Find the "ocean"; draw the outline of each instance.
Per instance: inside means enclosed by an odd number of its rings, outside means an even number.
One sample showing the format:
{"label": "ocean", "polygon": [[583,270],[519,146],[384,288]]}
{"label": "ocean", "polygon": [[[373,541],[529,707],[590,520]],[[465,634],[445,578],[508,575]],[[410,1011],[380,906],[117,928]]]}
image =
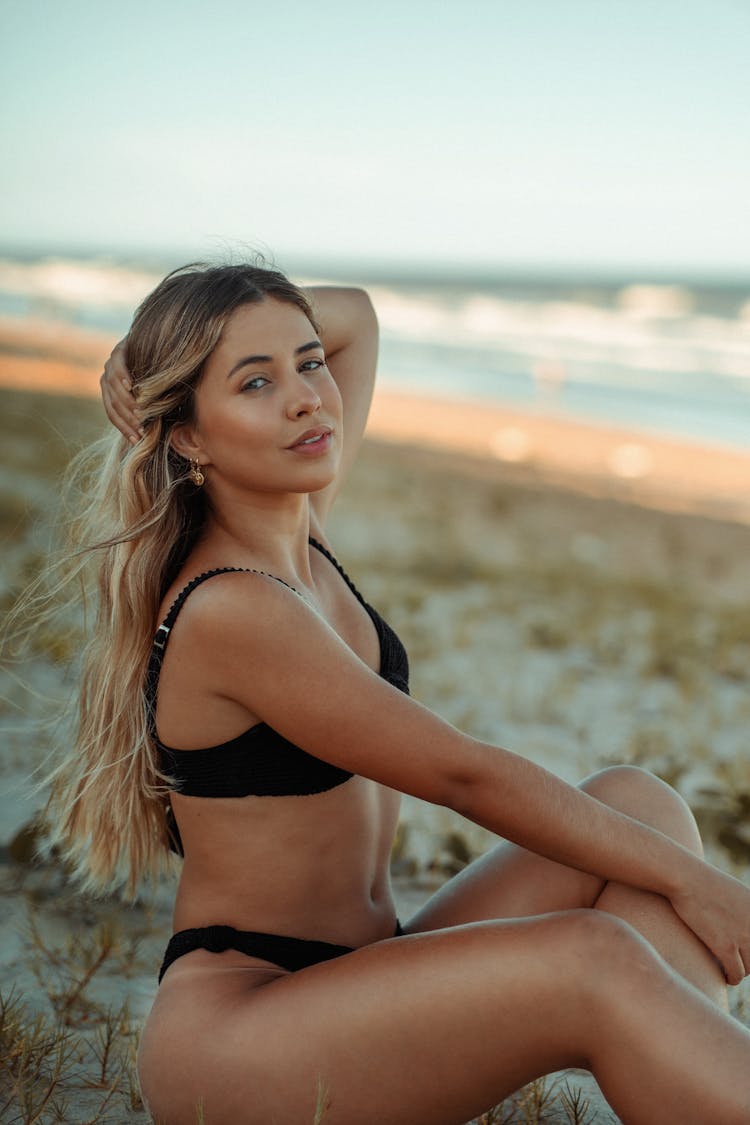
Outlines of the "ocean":
{"label": "ocean", "polygon": [[[383,385],[423,395],[470,399],[543,410],[732,447],[750,448],[750,280],[708,278],[513,272],[410,272],[349,266],[325,269],[313,279],[308,268],[292,276],[300,282],[357,283],[369,290],[381,323],[380,373]],[[124,335],[136,304],[176,262],[114,257],[8,255],[0,258],[0,316],[56,319]]]}

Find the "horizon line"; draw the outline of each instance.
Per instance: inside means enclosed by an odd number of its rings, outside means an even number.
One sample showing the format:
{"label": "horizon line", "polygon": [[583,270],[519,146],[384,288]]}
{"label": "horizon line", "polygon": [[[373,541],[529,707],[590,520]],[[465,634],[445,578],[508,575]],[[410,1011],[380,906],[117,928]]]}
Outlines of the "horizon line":
{"label": "horizon line", "polygon": [[522,259],[515,257],[479,260],[468,258],[430,259],[419,256],[389,256],[360,253],[319,255],[309,251],[280,251],[277,255],[238,241],[233,249],[225,244],[223,254],[207,252],[205,248],[135,244],[128,247],[116,244],[0,239],[0,257],[21,260],[65,257],[75,260],[113,259],[122,264],[176,265],[191,259],[236,258],[239,250],[245,250],[248,256],[266,257],[269,265],[322,276],[328,273],[367,276],[371,279],[435,280],[442,275],[447,280],[551,279],[617,281],[627,278],[668,282],[692,281],[750,285],[750,266],[715,262],[631,262],[592,260]]}

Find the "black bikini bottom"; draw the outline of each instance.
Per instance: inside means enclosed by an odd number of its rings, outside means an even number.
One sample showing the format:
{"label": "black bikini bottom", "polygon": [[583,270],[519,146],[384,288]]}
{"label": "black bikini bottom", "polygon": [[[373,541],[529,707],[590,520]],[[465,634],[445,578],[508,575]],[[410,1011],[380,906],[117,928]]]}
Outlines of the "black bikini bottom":
{"label": "black bikini bottom", "polygon": [[[250,956],[261,958],[289,971],[295,971],[353,952],[354,948],[321,941],[309,940],[256,932],[241,931],[228,926],[216,925],[205,927],[182,930],[173,935],[168,944],[159,974],[159,984],[172,963],[180,957],[197,949],[204,949],[214,953],[220,953],[230,949],[236,950]],[[404,932],[398,920],[394,936],[401,936]]]}

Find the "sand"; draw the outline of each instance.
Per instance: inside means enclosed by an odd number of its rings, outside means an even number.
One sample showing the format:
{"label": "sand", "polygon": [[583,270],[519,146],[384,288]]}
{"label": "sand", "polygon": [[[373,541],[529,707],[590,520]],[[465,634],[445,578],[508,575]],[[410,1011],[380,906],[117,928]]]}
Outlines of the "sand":
{"label": "sand", "polygon": [[750,520],[750,449],[744,451],[576,419],[558,412],[532,411],[461,400],[435,400],[381,390],[376,394],[368,426],[370,436],[422,448],[446,450],[502,463],[508,472],[516,468],[518,479],[532,475],[539,481],[563,485],[592,495],[617,497],[663,509],[697,511],[732,519]]}
{"label": "sand", "polygon": [[[750,573],[745,562],[750,551],[750,455],[579,422],[565,417],[457,402],[430,402],[383,390],[376,395],[363,455],[337,507],[330,533],[340,556],[366,595],[399,628],[412,658],[414,695],[463,729],[526,754],[572,781],[611,760],[644,763],[678,785],[695,806],[716,860],[747,878],[750,860],[750,769],[747,763]],[[56,866],[30,867],[17,833],[38,803],[20,784],[46,748],[39,732],[11,710],[4,717],[4,752],[0,765],[0,877],[6,909],[0,927],[0,983],[4,992],[14,982],[31,1010],[64,1015],[78,1038],[82,1060],[59,1086],[70,1103],[64,1121],[88,1121],[113,1087],[103,1120],[145,1121],[131,1086],[133,1042],[155,989],[154,970],[169,932],[170,889],[130,909],[81,900]],[[97,416],[90,404],[111,339],[43,325],[0,325],[0,385],[81,397],[72,414]],[[405,919],[448,874],[490,844],[490,835],[450,813],[407,800],[394,868],[399,911]],[[4,544],[4,583],[18,582],[35,541],[31,531]],[[32,680],[43,696],[59,689],[64,674],[51,658],[36,656]],[[16,470],[16,488],[42,511],[55,496],[27,470]],[[95,1044],[125,1000],[129,1006],[113,1033],[115,1061],[102,1071]],[[72,981],[83,978],[106,945],[104,925],[117,931],[100,965],[77,996]],[[583,1084],[592,1100],[590,1122],[613,1120],[595,1090]],[[70,412],[71,397],[52,400],[54,418]],[[735,1011],[746,1019],[750,1010],[743,992],[735,994]],[[12,421],[25,434],[22,406],[14,400]],[[11,683],[4,696],[12,703],[22,698]],[[30,936],[28,911],[37,921],[37,937]],[[527,1104],[517,1119],[534,1121]],[[556,1119],[566,1120],[558,1098]]]}

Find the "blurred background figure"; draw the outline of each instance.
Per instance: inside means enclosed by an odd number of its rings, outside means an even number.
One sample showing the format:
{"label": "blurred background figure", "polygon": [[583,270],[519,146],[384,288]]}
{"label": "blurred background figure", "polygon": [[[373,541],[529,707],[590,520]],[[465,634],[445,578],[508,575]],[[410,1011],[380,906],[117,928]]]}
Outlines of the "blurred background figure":
{"label": "blurred background figure", "polygon": [[566,372],[565,365],[561,361],[550,358],[538,360],[533,366],[532,371],[537,390],[537,398],[540,405],[547,408],[553,408],[559,401],[566,378]]}

